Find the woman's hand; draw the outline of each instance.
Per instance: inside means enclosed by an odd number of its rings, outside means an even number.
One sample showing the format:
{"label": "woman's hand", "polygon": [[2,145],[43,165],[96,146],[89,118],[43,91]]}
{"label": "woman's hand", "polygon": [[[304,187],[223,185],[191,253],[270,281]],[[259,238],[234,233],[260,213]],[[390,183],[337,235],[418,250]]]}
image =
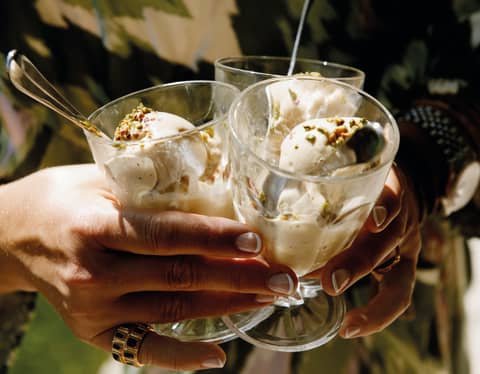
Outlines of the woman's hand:
{"label": "woman's hand", "polygon": [[[334,257],[321,269],[312,274],[321,277],[323,287],[328,294],[333,295],[341,294],[359,279],[372,273],[378,281],[379,285],[377,294],[367,305],[350,310],[347,314],[339,334],[345,338],[350,338],[369,335],[382,330],[402,314],[410,304],[414,286],[416,265],[420,250],[421,244],[418,203],[412,186],[398,167],[393,167],[386,182],[384,189],[364,227],[352,245],[346,250]],[[383,274],[374,270],[399,253],[400,261]]]}
{"label": "woman's hand", "polygon": [[[0,291],[5,293],[19,290],[38,291],[45,296],[72,330],[81,339],[109,352],[116,325],[133,322],[162,323],[194,318],[221,315],[259,307],[273,301],[273,296],[291,293],[296,289],[296,277],[291,270],[278,266],[272,266],[253,258],[260,252],[262,245],[260,237],[244,225],[232,220],[171,211],[159,212],[121,209],[94,164],[46,169],[12,183],[0,187]],[[184,343],[149,332],[144,341],[139,354],[139,362],[179,370],[191,370],[222,365],[226,355],[217,345],[206,343]]]}

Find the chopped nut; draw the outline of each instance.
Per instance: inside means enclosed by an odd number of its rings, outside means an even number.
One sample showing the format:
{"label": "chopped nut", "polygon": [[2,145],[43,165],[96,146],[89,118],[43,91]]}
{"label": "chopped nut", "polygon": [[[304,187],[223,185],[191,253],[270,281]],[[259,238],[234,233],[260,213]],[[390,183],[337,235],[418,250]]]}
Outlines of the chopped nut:
{"label": "chopped nut", "polygon": [[322,133],[326,138],[327,136],[327,140],[329,138],[330,134],[329,132],[324,129],[320,127],[316,128],[318,132]]}
{"label": "chopped nut", "polygon": [[260,192],[259,197],[259,201],[263,204],[264,204],[266,200],[266,196],[264,192],[262,192],[264,191]]}
{"label": "chopped nut", "polygon": [[280,117],[280,106],[279,102],[274,102],[273,105],[272,109],[273,115],[274,120],[278,120]]}
{"label": "chopped nut", "polygon": [[141,122],[145,116],[145,114],[152,112],[152,109],[145,107],[141,102],[132,112],[126,115],[120,122],[115,132],[114,137],[115,140],[130,140],[134,139],[137,140],[142,138],[148,134],[148,132],[142,132],[143,128],[144,128]]}
{"label": "chopped nut", "polygon": [[298,95],[292,90],[289,88],[288,90],[291,98],[293,102],[295,102],[296,103],[298,99]]}
{"label": "chopped nut", "polygon": [[211,127],[207,128],[202,131],[207,134],[212,138],[213,138],[215,134],[214,133],[214,129]]}
{"label": "chopped nut", "polygon": [[349,131],[348,130],[345,126],[339,126],[335,128],[334,133],[337,136],[339,136]]}
{"label": "chopped nut", "polygon": [[311,143],[312,145],[315,144],[316,138],[317,137],[313,134],[310,133],[305,136],[305,139]]}

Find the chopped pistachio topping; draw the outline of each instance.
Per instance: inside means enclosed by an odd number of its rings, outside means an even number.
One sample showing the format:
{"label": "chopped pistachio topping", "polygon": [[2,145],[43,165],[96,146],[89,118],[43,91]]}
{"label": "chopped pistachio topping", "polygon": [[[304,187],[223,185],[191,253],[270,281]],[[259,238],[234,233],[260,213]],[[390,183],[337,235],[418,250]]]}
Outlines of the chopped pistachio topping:
{"label": "chopped pistachio topping", "polygon": [[215,135],[213,127],[209,127],[201,131],[209,135],[212,139]]}
{"label": "chopped pistachio topping", "polygon": [[299,217],[294,214],[287,213],[289,214],[282,214],[278,217],[282,220],[286,220],[285,221],[289,220],[293,220],[298,219],[298,218]]}
{"label": "chopped pistachio topping", "polygon": [[141,102],[132,112],[126,115],[120,122],[115,131],[114,140],[127,141],[135,140],[139,140],[151,134],[147,131],[145,131],[143,126],[142,121],[146,114],[152,112],[152,109],[144,106]]}
{"label": "chopped pistachio topping", "polygon": [[88,121],[80,121],[84,129],[100,137],[102,137],[102,135],[98,128],[97,128],[92,124]]}
{"label": "chopped pistachio topping", "polygon": [[279,102],[274,102],[273,104],[272,113],[273,111],[273,116],[274,120],[278,120],[280,117],[280,106]]}
{"label": "chopped pistachio topping", "polygon": [[326,130],[322,128],[318,127],[317,126],[316,130],[321,133],[328,139],[330,135],[330,133]]}
{"label": "chopped pistachio topping", "polygon": [[345,121],[343,118],[335,117],[331,117],[326,120],[331,123],[335,123],[336,127],[333,132],[329,133],[317,127],[317,130],[323,133],[327,138],[327,144],[336,146],[341,144],[347,140],[357,129],[363,127],[368,121],[364,118],[358,118],[360,119],[353,118],[348,121],[348,127],[345,123]]}
{"label": "chopped pistachio topping", "polygon": [[346,121],[342,118],[336,117],[331,117],[327,119],[327,122],[334,123],[338,126],[342,126],[345,122]]}
{"label": "chopped pistachio topping", "polygon": [[321,73],[317,72],[300,72],[302,73],[297,73],[294,75],[299,76],[305,76],[318,77],[322,77]]}
{"label": "chopped pistachio topping", "polygon": [[293,90],[289,88],[288,91],[293,102],[296,102],[298,98],[298,96]]}
{"label": "chopped pistachio topping", "polygon": [[266,201],[266,196],[264,192],[262,192],[264,191],[260,192],[259,196],[259,200],[263,205]]}
{"label": "chopped pistachio topping", "polygon": [[311,143],[312,145],[315,144],[316,138],[317,137],[313,134],[311,133],[307,133],[309,134],[306,134],[305,139]]}
{"label": "chopped pistachio topping", "polygon": [[126,145],[122,143],[113,143],[113,147],[114,147],[118,149],[125,149],[126,147]]}

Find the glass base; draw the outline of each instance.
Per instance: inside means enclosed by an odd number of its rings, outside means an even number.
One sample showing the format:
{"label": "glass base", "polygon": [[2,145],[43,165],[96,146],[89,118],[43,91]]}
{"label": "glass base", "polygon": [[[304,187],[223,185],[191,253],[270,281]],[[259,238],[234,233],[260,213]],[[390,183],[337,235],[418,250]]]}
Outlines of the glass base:
{"label": "glass base", "polygon": [[[201,342],[209,342],[219,344],[227,342],[238,337],[224,322],[221,318],[206,318],[202,319],[189,320],[173,323],[157,324],[153,326],[159,334],[175,338],[182,341]],[[244,317],[237,313],[236,322],[241,328],[247,330],[253,327],[266,317],[263,313],[257,313],[254,317],[247,312]]]}
{"label": "glass base", "polygon": [[158,324],[154,325],[155,330],[160,334],[174,338],[183,341],[188,341],[209,342],[219,344],[229,341],[237,337],[234,332],[225,325],[221,318],[205,318],[203,319],[188,320],[174,323]]}
{"label": "glass base", "polygon": [[258,310],[222,317],[225,324],[241,338],[246,341],[261,348],[277,351],[292,352],[309,350],[325,344],[336,336],[344,317],[346,310],[345,300],[343,296],[332,297],[324,293],[318,281],[301,281],[296,296],[285,298],[279,298],[275,304]]}

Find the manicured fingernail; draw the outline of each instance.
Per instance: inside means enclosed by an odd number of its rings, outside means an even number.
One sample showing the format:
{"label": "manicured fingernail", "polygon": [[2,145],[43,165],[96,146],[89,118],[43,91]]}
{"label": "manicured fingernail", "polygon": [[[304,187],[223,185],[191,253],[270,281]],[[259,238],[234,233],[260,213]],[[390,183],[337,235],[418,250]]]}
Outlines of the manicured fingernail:
{"label": "manicured fingernail", "polygon": [[203,360],[202,367],[205,368],[222,368],[224,365],[224,361],[218,358],[210,358],[204,361]]}
{"label": "manicured fingernail", "polygon": [[259,253],[262,247],[262,242],[260,236],[257,234],[252,232],[248,232],[238,236],[235,243],[237,248],[242,251],[250,253]]}
{"label": "manicured fingernail", "polygon": [[351,326],[347,328],[345,333],[344,335],[346,339],[351,338],[355,336],[359,333],[361,329],[359,327],[355,326]]}
{"label": "manicured fingernail", "polygon": [[257,295],[256,296],[256,301],[260,303],[269,303],[273,302],[278,298],[272,295],[265,295],[259,294]]}
{"label": "manicured fingernail", "polygon": [[384,223],[387,216],[387,210],[385,207],[381,206],[375,206],[373,209],[373,218],[375,223],[377,227],[379,227]]}
{"label": "manicured fingernail", "polygon": [[344,269],[339,269],[332,273],[332,274],[331,278],[333,287],[336,293],[340,292],[341,291],[346,287],[350,280],[350,274],[348,270]]}
{"label": "manicured fingernail", "polygon": [[272,276],[267,282],[268,288],[275,292],[290,295],[294,290],[294,284],[293,280],[289,274],[284,273],[280,273]]}

